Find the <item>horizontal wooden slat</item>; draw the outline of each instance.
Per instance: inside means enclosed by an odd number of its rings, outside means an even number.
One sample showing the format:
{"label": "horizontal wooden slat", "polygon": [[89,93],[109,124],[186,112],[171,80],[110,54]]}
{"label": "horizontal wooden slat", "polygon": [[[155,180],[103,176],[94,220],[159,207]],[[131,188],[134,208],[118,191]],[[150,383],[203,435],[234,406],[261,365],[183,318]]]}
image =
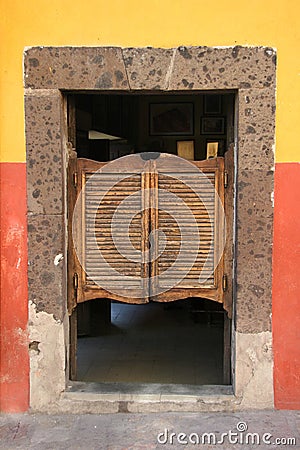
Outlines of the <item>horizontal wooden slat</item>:
{"label": "horizontal wooden slat", "polygon": [[[141,174],[127,174],[125,179],[123,173],[107,173],[104,168],[97,172],[97,164],[84,162],[83,185],[86,181],[84,192],[83,240],[85,263],[88,274],[84,280],[85,285],[92,289],[101,289],[92,281],[103,282],[108,287],[110,283],[130,292],[142,292],[147,297],[145,277],[151,271],[150,267],[156,265],[158,273],[162,275],[161,286],[166,288],[173,283],[178,288],[197,289],[202,286],[206,289],[215,289],[214,269],[215,223],[216,179],[215,172],[218,168],[218,160],[200,163],[206,177],[196,171],[181,173],[165,173],[155,172],[155,164],[146,164],[150,171],[144,178]],[[150,254],[158,256],[157,260],[147,265],[143,263],[141,250],[145,251],[149,246],[148,240],[149,232],[156,228],[164,232],[166,241],[158,236],[159,241],[151,244]],[[178,277],[185,273],[191,257],[188,251],[196,252],[195,262],[179,285],[176,284]],[[189,242],[187,255],[181,254],[183,236]],[[142,189],[158,189],[157,196],[147,193]],[[199,286],[199,277],[206,275],[209,279]],[[121,218],[116,228],[114,222],[116,217]],[[138,262],[132,261],[138,254],[141,258]],[[163,195],[161,191],[170,192],[172,196]],[[169,279],[164,280],[164,272]],[[163,251],[159,257],[156,252]],[[127,231],[130,235],[128,244]],[[195,241],[199,236],[200,242]],[[116,270],[111,272],[110,267]],[[147,208],[142,212],[142,208]]]}
{"label": "horizontal wooden slat", "polygon": [[[86,181],[90,180],[85,189],[85,257],[87,273],[86,278],[87,284],[93,284],[93,280],[100,283],[105,282],[118,283],[125,288],[136,288],[142,285],[142,263],[129,261],[130,257],[138,256],[125,242],[128,230],[131,244],[137,250],[141,248],[142,226],[142,215],[140,211],[141,203],[141,175],[132,175],[128,178],[120,181],[121,174],[96,173],[92,176],[86,173]],[[126,199],[126,207],[121,210],[122,214],[130,214],[137,209],[137,214],[133,214],[132,220],[129,228],[124,222],[113,224],[114,215],[120,203]],[[99,257],[99,253],[105,258],[105,262]],[[119,242],[117,248],[113,237]],[[125,256],[119,252],[124,252]]]}
{"label": "horizontal wooden slat", "polygon": [[[162,197],[159,201],[159,228],[164,232],[167,239],[165,243],[166,247],[164,251],[158,259],[158,273],[162,275],[175,264],[177,274],[168,273],[169,281],[160,280],[161,287],[179,278],[181,273],[186,271],[189,261],[190,255],[179,255],[182,239],[190,239],[189,246],[189,251],[197,251],[197,256],[193,265],[178,286],[181,287],[199,287],[199,276],[209,276],[203,285],[207,287],[214,285],[214,259],[212,252],[214,244],[215,194],[215,173],[210,173],[207,179],[196,173],[177,174],[159,175],[159,180],[158,185],[159,189],[166,190],[184,201],[185,206],[179,201]],[[179,218],[178,223],[167,211],[173,209]],[[192,241],[199,236],[199,242]],[[181,232],[179,228],[180,223]]]}

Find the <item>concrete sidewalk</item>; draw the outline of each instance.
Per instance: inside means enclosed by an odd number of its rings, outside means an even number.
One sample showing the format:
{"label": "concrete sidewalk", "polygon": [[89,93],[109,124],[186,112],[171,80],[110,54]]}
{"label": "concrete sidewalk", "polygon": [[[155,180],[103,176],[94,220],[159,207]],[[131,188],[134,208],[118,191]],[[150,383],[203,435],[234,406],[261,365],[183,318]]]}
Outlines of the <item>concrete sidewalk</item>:
{"label": "concrete sidewalk", "polygon": [[48,415],[42,414],[6,415],[0,415],[0,449],[6,450],[15,449],[34,449],[38,450],[47,449],[55,450],[64,449],[83,449],[87,450],[106,449],[116,450],[131,449],[167,449],[184,448],[229,449],[300,448],[300,411],[247,411],[231,413],[187,413],[127,414],[123,413],[98,415]]}

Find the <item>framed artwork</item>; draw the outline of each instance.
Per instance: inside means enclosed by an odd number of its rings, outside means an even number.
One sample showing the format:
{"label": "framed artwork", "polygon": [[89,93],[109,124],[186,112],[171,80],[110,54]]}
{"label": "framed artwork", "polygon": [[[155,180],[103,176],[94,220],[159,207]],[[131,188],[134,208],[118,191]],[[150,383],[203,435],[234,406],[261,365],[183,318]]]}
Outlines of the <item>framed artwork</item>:
{"label": "framed artwork", "polygon": [[218,114],[220,115],[222,111],[222,99],[221,95],[211,94],[206,94],[204,97],[204,114],[209,114],[207,115],[214,114]]}
{"label": "framed artwork", "polygon": [[193,135],[194,116],[193,109],[193,103],[151,103],[149,106],[149,134],[153,136],[182,135]]}
{"label": "framed artwork", "polygon": [[190,140],[188,141],[177,141],[177,155],[182,158],[189,160],[194,160],[194,140]]}
{"label": "framed artwork", "polygon": [[[206,150],[207,154],[206,155],[207,159],[218,156],[223,156],[225,151],[225,140],[223,139],[206,139]],[[215,156],[215,149],[217,146],[217,153]]]}
{"label": "framed artwork", "polygon": [[201,120],[201,134],[211,134],[209,135],[224,134],[225,132],[225,118],[223,117],[202,117]]}

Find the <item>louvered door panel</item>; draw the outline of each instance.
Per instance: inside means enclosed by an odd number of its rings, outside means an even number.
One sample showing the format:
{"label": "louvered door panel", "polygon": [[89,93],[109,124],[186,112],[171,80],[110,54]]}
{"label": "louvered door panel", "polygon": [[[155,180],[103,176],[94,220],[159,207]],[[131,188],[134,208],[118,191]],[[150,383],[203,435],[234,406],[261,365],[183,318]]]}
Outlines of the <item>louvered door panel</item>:
{"label": "louvered door panel", "polygon": [[[156,277],[156,284],[152,283],[152,292],[153,298],[159,301],[169,301],[187,296],[205,297],[222,303],[223,297],[222,281],[223,271],[223,262],[219,251],[222,247],[224,234],[224,217],[220,212],[223,203],[224,193],[224,181],[223,158],[218,158],[213,160],[203,161],[194,163],[200,170],[178,173],[170,172],[158,173],[158,217],[155,226],[163,233],[158,235],[159,241],[156,248],[157,256],[152,272]],[[170,196],[163,194],[169,192]]]}
{"label": "louvered door panel", "polygon": [[[174,282],[180,278],[180,272],[186,273],[183,280],[176,285],[180,287],[196,288],[201,286],[210,288],[215,286],[214,271],[214,235],[215,207],[214,174],[210,175],[209,180],[194,173],[184,173],[181,178],[186,182],[180,181],[176,175],[159,175],[159,189],[170,192],[183,201],[182,205],[176,205],[176,210],[174,210],[174,204],[170,198],[170,201],[159,198],[159,219],[158,221],[159,229],[164,232],[167,238],[167,244],[165,250],[158,259],[158,272],[161,277],[164,271],[176,264],[176,274],[174,270]],[[189,240],[189,251],[183,251],[182,258],[179,254],[183,239]],[[190,256],[193,252],[197,253],[194,264],[186,274]],[[197,187],[201,194],[201,198],[189,187],[192,186]],[[173,211],[180,218],[177,220],[165,211]],[[169,276],[167,279],[160,282],[161,286],[168,285],[170,280]],[[163,248],[159,248],[160,253]]]}
{"label": "louvered door panel", "polygon": [[223,303],[222,277],[224,273],[222,252],[225,229],[224,217],[220,213],[224,200],[224,158],[219,158],[193,163],[196,168],[174,171],[174,164],[167,164],[172,155],[163,155],[156,161],[138,161],[136,174],[130,164],[125,164],[113,171],[108,170],[110,166],[103,163],[81,159],[77,161],[78,178],[77,195],[81,200],[72,224],[73,239],[78,243],[69,264],[73,274],[78,274],[78,279],[73,277],[75,289],[74,294],[69,300],[70,308],[76,303],[95,298],[111,298],[130,303],[144,303],[150,300],[159,301],[169,301],[190,297],[204,297]]}
{"label": "louvered door panel", "polygon": [[147,175],[140,173],[111,173],[99,170],[103,164],[85,160],[78,160],[81,185],[81,207],[82,221],[81,225],[82,245],[81,252],[80,291],[79,302],[93,298],[104,297],[114,298],[130,303],[143,303],[148,301],[148,266],[144,263],[142,250],[146,239],[145,214],[142,210],[144,185]]}
{"label": "louvered door panel", "polygon": [[[135,256],[134,248],[141,252],[142,225],[141,213],[134,214],[135,209],[141,212],[141,175],[130,175],[124,180],[118,182],[118,174],[86,174],[85,205],[85,255],[86,279],[87,285],[95,285],[95,282],[104,282],[108,279],[111,284],[115,285],[121,281],[124,289],[140,289],[142,275],[142,262],[131,261]],[[128,230],[126,225],[118,220],[113,226],[113,217],[120,205],[128,196],[132,196],[132,200],[127,203],[131,210],[122,208],[122,212],[134,215]],[[128,248],[125,241],[127,231],[129,232],[129,236],[133,249]],[[99,250],[104,257],[99,259]],[[110,188],[113,183],[114,187]]]}

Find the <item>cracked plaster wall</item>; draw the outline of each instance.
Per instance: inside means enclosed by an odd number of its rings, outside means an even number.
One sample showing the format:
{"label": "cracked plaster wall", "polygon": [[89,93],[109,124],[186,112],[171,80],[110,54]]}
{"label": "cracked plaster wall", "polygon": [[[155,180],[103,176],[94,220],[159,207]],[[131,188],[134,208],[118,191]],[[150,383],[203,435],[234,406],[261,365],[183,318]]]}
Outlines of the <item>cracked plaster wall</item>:
{"label": "cracked plaster wall", "polygon": [[269,382],[272,380],[273,368],[272,337],[272,333],[269,331],[255,334],[241,333],[237,332],[235,336],[235,346],[236,362],[235,369],[238,376],[235,379],[235,394],[241,399],[240,407],[245,408],[269,409],[274,407],[273,384]]}
{"label": "cracked plaster wall", "polygon": [[38,411],[47,410],[47,406],[57,400],[65,389],[66,379],[66,343],[65,339],[67,326],[59,320],[56,320],[53,315],[45,312],[37,312],[35,304],[30,301],[29,308],[29,338],[31,343],[30,348],[30,405],[32,409]]}
{"label": "cracked plaster wall", "polygon": [[[29,299],[36,305],[37,313],[44,312],[62,323],[65,319],[66,309],[65,260],[56,266],[53,262],[57,254],[64,254],[65,239],[64,228],[64,159],[66,134],[62,107],[62,90],[118,91],[189,92],[200,90],[235,90],[237,94],[237,178],[236,281],[234,331],[234,345],[235,383],[236,393],[245,405],[261,407],[273,405],[272,390],[273,386],[271,351],[264,352],[266,338],[271,333],[271,299],[273,210],[271,196],[273,185],[275,118],[276,52],[271,47],[181,47],[172,49],[101,47],[35,47],[27,49],[24,56],[25,107],[28,184],[29,264]],[[64,376],[62,363],[54,368],[45,352],[45,363],[41,370],[49,379],[49,383],[56,383],[57,377],[62,380]],[[44,325],[35,321],[36,332],[43,342]],[[265,390],[264,401],[256,403],[257,392],[261,392],[263,386]],[[57,327],[53,324],[53,335],[57,335]],[[50,351],[50,347],[45,345],[44,352]]]}

